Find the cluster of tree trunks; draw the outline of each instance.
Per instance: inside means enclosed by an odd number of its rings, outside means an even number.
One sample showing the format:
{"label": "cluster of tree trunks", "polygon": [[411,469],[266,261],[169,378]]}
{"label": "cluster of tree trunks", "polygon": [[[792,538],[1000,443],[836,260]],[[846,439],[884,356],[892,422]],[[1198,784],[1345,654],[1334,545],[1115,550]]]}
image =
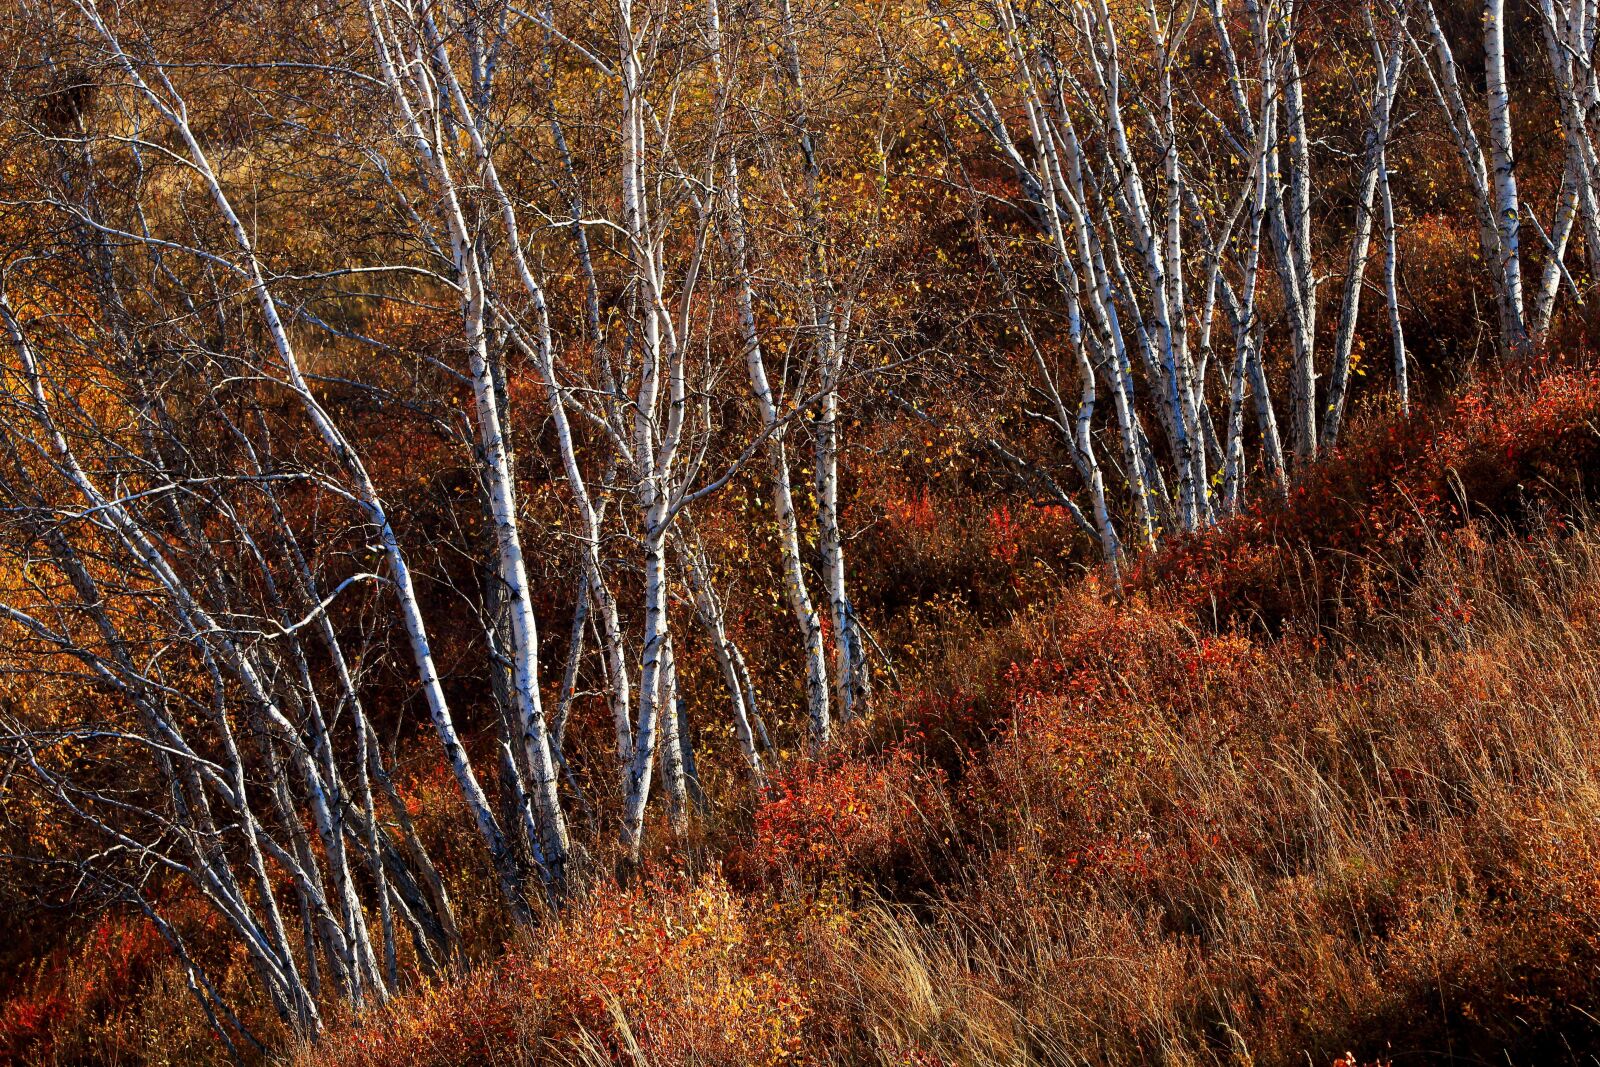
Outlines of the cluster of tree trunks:
{"label": "cluster of tree trunks", "polygon": [[[1565,264],[1575,234],[1600,277],[1594,0],[1538,0],[1537,21],[1567,157],[1548,229],[1519,200],[1504,4],[1484,0],[1481,40],[1453,40],[1430,0],[1367,0],[1341,24],[1355,133],[1337,174],[1318,153],[1303,4],[1290,0],[941,0],[852,30],[882,53],[853,67],[831,53],[828,11],[771,2],[620,0],[601,6],[370,0],[337,15],[302,5],[209,55],[161,31],[161,7],[26,0],[7,32],[34,36],[56,89],[7,127],[32,183],[16,192],[34,228],[0,265],[0,486],[8,576],[0,617],[20,654],[98,695],[52,714],[3,712],[7,774],[99,843],[92,855],[51,860],[157,923],[224,1041],[252,1041],[149,887],[177,875],[216,911],[284,1020],[314,1036],[331,994],[358,1007],[385,1002],[405,981],[403,957],[430,972],[461,958],[456,910],[403,791],[376,677],[399,672],[426,709],[435,741],[508,913],[525,923],[578,888],[598,848],[637,864],[655,791],[679,836],[708,804],[697,773],[695,716],[724,718],[750,789],[764,791],[777,757],[713,543],[697,520],[735,483],[767,498],[807,747],[816,754],[872,703],[871,641],[852,600],[844,493],[850,412],[869,402],[927,420],[945,418],[880,374],[873,304],[889,269],[848,240],[883,223],[893,129],[866,135],[882,179],[848,226],[836,205],[833,130],[849,103],[840,80],[906,81],[945,145],[943,179],[962,194],[996,316],[1015,339],[1020,423],[1042,426],[1049,456],[981,427],[971,431],[996,466],[1076,519],[1113,576],[1170,537],[1224,520],[1338,446],[1357,372],[1362,303],[1381,302],[1400,406],[1411,393],[1390,160],[1403,123],[1437,123],[1458,151],[1505,359],[1542,345],[1562,291],[1586,295]],[[469,477],[449,553],[469,556],[471,642],[489,665],[492,745],[462,729],[437,648],[441,534],[396,502],[375,444],[396,409],[458,445]],[[331,186],[352,216],[350,242],[302,249],[272,220],[294,189]],[[587,795],[567,745],[568,725],[590,683],[611,717],[600,795]],[[447,342],[408,348],[362,325],[377,304],[449,322]],[[543,663],[539,615],[550,572],[561,569],[565,662]],[[695,654],[707,654],[724,692],[692,715],[681,676]],[[537,459],[562,517],[532,530],[528,466]],[[224,134],[243,112],[274,133],[241,151]],[[236,103],[204,96],[213,76],[251,87]],[[1460,48],[1483,62],[1481,94],[1456,63]],[[1004,194],[972,175],[1000,161]],[[1349,208],[1318,213],[1335,184]]]}

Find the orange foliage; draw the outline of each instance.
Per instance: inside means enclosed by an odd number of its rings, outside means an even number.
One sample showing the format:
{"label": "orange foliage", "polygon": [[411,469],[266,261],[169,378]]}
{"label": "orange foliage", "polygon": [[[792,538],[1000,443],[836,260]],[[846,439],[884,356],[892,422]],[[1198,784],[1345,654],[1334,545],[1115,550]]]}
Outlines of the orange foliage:
{"label": "orange foliage", "polygon": [[715,876],[689,883],[666,875],[626,889],[606,884],[544,933],[537,948],[512,951],[495,964],[405,1000],[397,1009],[371,1017],[336,1040],[301,1054],[305,1067],[410,1064],[420,1067],[485,1062],[540,1062],[546,1053],[591,1048],[606,1057],[626,1057],[631,1047],[652,1063],[691,1063],[737,1067],[784,1063],[794,1057],[810,1017],[805,978],[797,971],[799,915],[765,910],[736,895]]}

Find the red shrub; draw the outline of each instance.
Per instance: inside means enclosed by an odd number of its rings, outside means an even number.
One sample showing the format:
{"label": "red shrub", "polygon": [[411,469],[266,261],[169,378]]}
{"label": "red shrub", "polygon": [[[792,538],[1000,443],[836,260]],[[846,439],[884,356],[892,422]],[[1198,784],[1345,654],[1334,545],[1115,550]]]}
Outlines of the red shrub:
{"label": "red shrub", "polygon": [[1141,570],[1136,585],[1169,591],[1211,621],[1259,621],[1271,628],[1294,616],[1317,618],[1319,606],[1337,598],[1339,610],[1356,619],[1370,614],[1385,593],[1393,591],[1432,538],[1446,539],[1474,516],[1490,516],[1514,526],[1542,522],[1547,506],[1565,507],[1593,490],[1584,480],[1600,463],[1600,371],[1547,365],[1523,368],[1516,376],[1476,382],[1448,404],[1404,418],[1377,419],[1360,427],[1340,452],[1306,471],[1283,502],[1268,496],[1222,527],[1180,540]]}
{"label": "red shrub", "polygon": [[811,881],[848,873],[884,875],[915,861],[939,832],[944,812],[944,774],[902,745],[877,758],[835,759],[800,764],[773,785],[773,797],[757,809],[752,843],[745,852],[745,864],[774,873],[795,873]]}
{"label": "red shrub", "polygon": [[76,1033],[112,1009],[137,1000],[154,969],[168,961],[168,949],[156,929],[146,919],[107,913],[76,945],[58,950],[43,965],[33,980],[0,1004],[0,1062],[51,1062],[58,1057],[56,1047],[69,1031]]}

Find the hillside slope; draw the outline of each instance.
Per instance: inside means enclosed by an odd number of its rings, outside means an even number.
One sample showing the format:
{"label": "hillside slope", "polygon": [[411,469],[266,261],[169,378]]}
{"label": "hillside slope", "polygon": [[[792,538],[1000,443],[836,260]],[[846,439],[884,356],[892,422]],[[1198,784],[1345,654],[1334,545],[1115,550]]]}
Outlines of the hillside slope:
{"label": "hillside slope", "polygon": [[656,863],[641,884],[605,886],[492,966],[418,994],[295,1056],[301,1067],[539,1062],[997,1064],[1040,1063],[1581,1063],[1600,1048],[1600,539],[1580,498],[1598,446],[1592,374],[1555,369],[1468,392],[1427,418],[1368,426],[1360,444],[1323,468],[1304,493],[1159,561],[1120,599],[1091,582],[1023,610],[1006,626],[943,634],[944,656],[898,692],[893,708],[843,756],[794,769],[753,814]]}

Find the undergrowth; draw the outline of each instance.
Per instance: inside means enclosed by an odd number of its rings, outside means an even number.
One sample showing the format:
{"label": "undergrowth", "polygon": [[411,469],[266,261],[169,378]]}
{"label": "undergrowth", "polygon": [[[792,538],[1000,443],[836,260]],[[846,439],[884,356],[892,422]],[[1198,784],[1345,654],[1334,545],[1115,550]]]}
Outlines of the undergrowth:
{"label": "undergrowth", "polygon": [[[298,1067],[500,1064],[1153,1064],[1590,1063],[1600,1047],[1600,534],[1586,502],[1588,472],[1600,468],[1600,381],[1588,370],[1548,367],[1466,390],[1442,407],[1409,419],[1373,418],[1291,493],[1143,564],[1120,590],[1099,577],[1067,582],[994,624],[977,612],[954,620],[836,754],[787,766],[759,803],[708,822],[691,847],[664,847],[627,887],[605,879],[531,935],[284,1054]],[[106,918],[78,953],[48,965],[0,1010],[0,1048],[24,1063],[195,1061],[218,1056],[171,966],[137,920]],[[1018,526],[1010,513],[980,526],[1003,538]],[[98,1019],[107,1003],[134,1003],[116,1019]],[[996,546],[975,545],[986,569]]]}

